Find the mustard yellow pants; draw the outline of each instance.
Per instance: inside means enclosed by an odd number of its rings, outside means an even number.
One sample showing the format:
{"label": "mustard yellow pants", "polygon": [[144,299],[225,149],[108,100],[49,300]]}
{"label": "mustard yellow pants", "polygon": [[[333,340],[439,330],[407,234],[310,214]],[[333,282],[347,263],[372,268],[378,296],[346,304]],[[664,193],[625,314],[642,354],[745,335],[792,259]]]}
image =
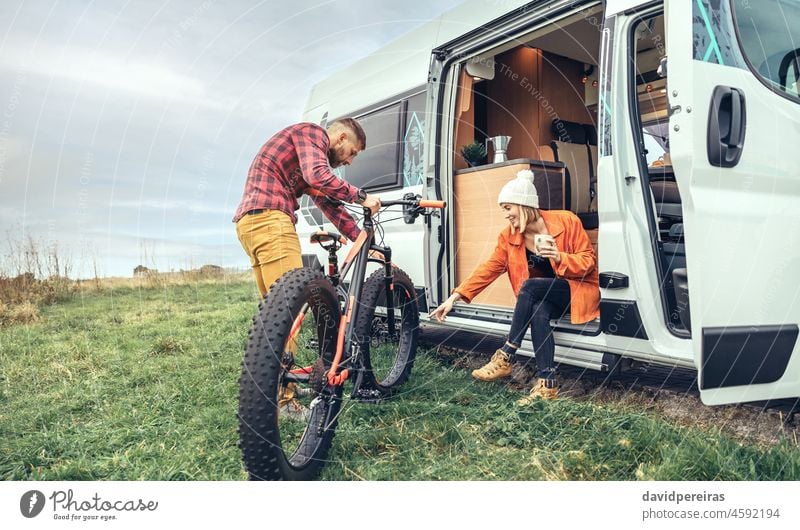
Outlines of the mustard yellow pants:
{"label": "mustard yellow pants", "polygon": [[236,230],[240,243],[249,257],[262,298],[277,279],[287,271],[302,267],[302,263],[300,243],[292,219],[286,213],[276,210],[266,210],[257,214],[244,216],[236,224]]}

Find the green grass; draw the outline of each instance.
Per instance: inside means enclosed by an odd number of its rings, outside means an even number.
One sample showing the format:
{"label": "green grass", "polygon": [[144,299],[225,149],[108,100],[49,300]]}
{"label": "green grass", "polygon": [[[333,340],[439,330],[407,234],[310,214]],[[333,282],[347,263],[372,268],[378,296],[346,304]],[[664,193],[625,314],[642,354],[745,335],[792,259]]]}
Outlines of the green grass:
{"label": "green grass", "polygon": [[[121,289],[86,296],[45,308],[38,323],[0,328],[0,478],[7,480],[245,480],[239,452],[236,417],[240,363],[251,317],[257,305],[252,283],[205,284],[194,286],[170,286],[165,289]],[[412,377],[398,397],[381,405],[346,403],[322,479],[408,479],[425,480],[524,479],[613,480],[800,479],[800,450],[788,439],[767,448],[743,444],[717,431],[681,427],[629,407],[563,399],[518,409],[513,401],[521,395],[499,384],[476,383],[464,369],[456,369],[421,349]]]}

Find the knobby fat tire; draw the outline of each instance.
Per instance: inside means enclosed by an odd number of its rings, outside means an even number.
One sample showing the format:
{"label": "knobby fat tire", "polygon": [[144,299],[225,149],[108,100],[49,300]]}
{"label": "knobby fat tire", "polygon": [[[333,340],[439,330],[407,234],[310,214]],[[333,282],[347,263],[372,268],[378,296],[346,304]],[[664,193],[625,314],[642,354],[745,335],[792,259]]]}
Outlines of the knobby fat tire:
{"label": "knobby fat tire", "polygon": [[323,465],[334,436],[341,399],[342,387],[328,388],[323,394],[329,394],[312,411],[301,442],[293,455],[286,455],[282,447],[279,429],[277,395],[282,369],[281,360],[295,317],[307,302],[314,314],[317,325],[330,326],[319,341],[319,352],[325,352],[323,360],[327,368],[335,351],[336,336],[341,313],[334,287],[319,271],[305,268],[289,271],[279,278],[259,305],[259,309],[253,320],[242,364],[239,400],[239,425],[240,445],[245,467],[250,480],[307,480],[315,478]]}
{"label": "knobby fat tire", "polygon": [[367,384],[387,395],[407,381],[410,376],[416,354],[419,325],[419,312],[413,282],[405,272],[395,266],[394,271],[394,292],[396,297],[404,290],[409,296],[402,309],[396,316],[396,324],[399,328],[400,340],[395,355],[393,366],[385,380],[379,381],[371,367],[370,353],[371,349],[372,329],[376,308],[380,305],[385,305],[385,291],[384,272],[381,268],[372,273],[364,283],[355,329],[360,345],[360,350],[365,359],[368,369],[365,375]]}

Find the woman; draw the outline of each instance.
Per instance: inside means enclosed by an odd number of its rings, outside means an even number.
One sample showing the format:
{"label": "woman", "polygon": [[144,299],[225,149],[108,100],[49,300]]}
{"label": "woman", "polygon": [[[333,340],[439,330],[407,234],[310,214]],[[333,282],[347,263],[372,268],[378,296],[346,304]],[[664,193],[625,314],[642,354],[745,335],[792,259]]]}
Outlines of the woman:
{"label": "woman", "polygon": [[[560,210],[540,211],[532,171],[524,170],[517,173],[516,178],[503,187],[497,200],[510,225],[501,232],[493,255],[457,287],[449,298],[429,315],[442,322],[456,301],[463,300],[467,303],[506,271],[517,299],[509,335],[505,344],[495,352],[490,362],[471,373],[476,378],[483,381],[491,381],[510,376],[516,352],[530,325],[537,369],[537,379],[528,397],[517,402],[524,406],[536,398],[551,399],[557,396],[558,388],[555,376],[554,359],[555,344],[549,322],[551,318],[560,318],[569,309],[572,323],[579,325],[599,317],[599,287],[596,256],[591,243],[577,216],[571,212]],[[550,235],[550,244],[536,246],[537,235]]]}

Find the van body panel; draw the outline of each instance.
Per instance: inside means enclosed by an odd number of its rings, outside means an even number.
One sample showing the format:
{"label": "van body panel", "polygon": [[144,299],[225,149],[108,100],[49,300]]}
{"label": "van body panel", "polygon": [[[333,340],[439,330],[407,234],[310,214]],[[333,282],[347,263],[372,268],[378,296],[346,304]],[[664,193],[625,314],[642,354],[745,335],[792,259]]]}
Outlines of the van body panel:
{"label": "van body panel", "polygon": [[[540,4],[544,1],[515,0],[487,3],[482,0],[470,0],[439,17],[402,36],[370,55],[315,85],[307,102],[304,120],[318,123],[326,115],[328,122],[342,116],[359,117],[362,110],[374,108],[376,102],[390,102],[420,87],[425,87],[428,81],[431,50],[454,39],[472,29],[484,26],[514,10],[519,10],[531,4]],[[420,259],[420,249],[425,229],[423,218],[418,218],[415,224],[406,225],[401,218],[385,224],[387,239],[394,247],[395,263],[404,269],[418,286],[431,285],[431,271],[423,264],[438,261],[435,253],[432,258],[427,247],[423,248],[422,254],[424,259]],[[308,242],[309,235],[320,227],[333,231],[333,225],[325,218],[322,223],[309,224],[310,215],[299,215],[297,228],[303,254],[316,256],[325,264],[326,254],[319,247]],[[385,199],[400,199],[406,193],[423,194],[423,186],[407,186],[402,189],[382,191],[378,194]],[[309,214],[317,208],[306,200],[304,207],[301,202],[301,213]],[[438,219],[433,217],[431,229],[435,232]],[[426,133],[432,120],[427,120]],[[430,116],[430,110],[426,108],[426,115]]]}
{"label": "van body panel", "polygon": [[[795,244],[800,225],[800,175],[794,153],[800,143],[800,104],[767,88],[742,61],[735,34],[728,3],[715,7],[703,1],[690,3],[670,2],[667,11],[667,45],[668,51],[671,157],[683,201],[687,265],[694,358],[699,374],[701,398],[707,404],[795,397],[800,393],[800,356],[794,330],[800,320],[800,292],[796,274],[800,260]],[[741,93],[734,105],[741,105],[742,113],[731,112],[730,130],[736,129],[735,120],[742,116],[740,160],[729,167],[713,165],[710,148],[716,120],[724,121],[726,110],[713,96],[720,87]],[[695,36],[685,31],[694,21]]]}

